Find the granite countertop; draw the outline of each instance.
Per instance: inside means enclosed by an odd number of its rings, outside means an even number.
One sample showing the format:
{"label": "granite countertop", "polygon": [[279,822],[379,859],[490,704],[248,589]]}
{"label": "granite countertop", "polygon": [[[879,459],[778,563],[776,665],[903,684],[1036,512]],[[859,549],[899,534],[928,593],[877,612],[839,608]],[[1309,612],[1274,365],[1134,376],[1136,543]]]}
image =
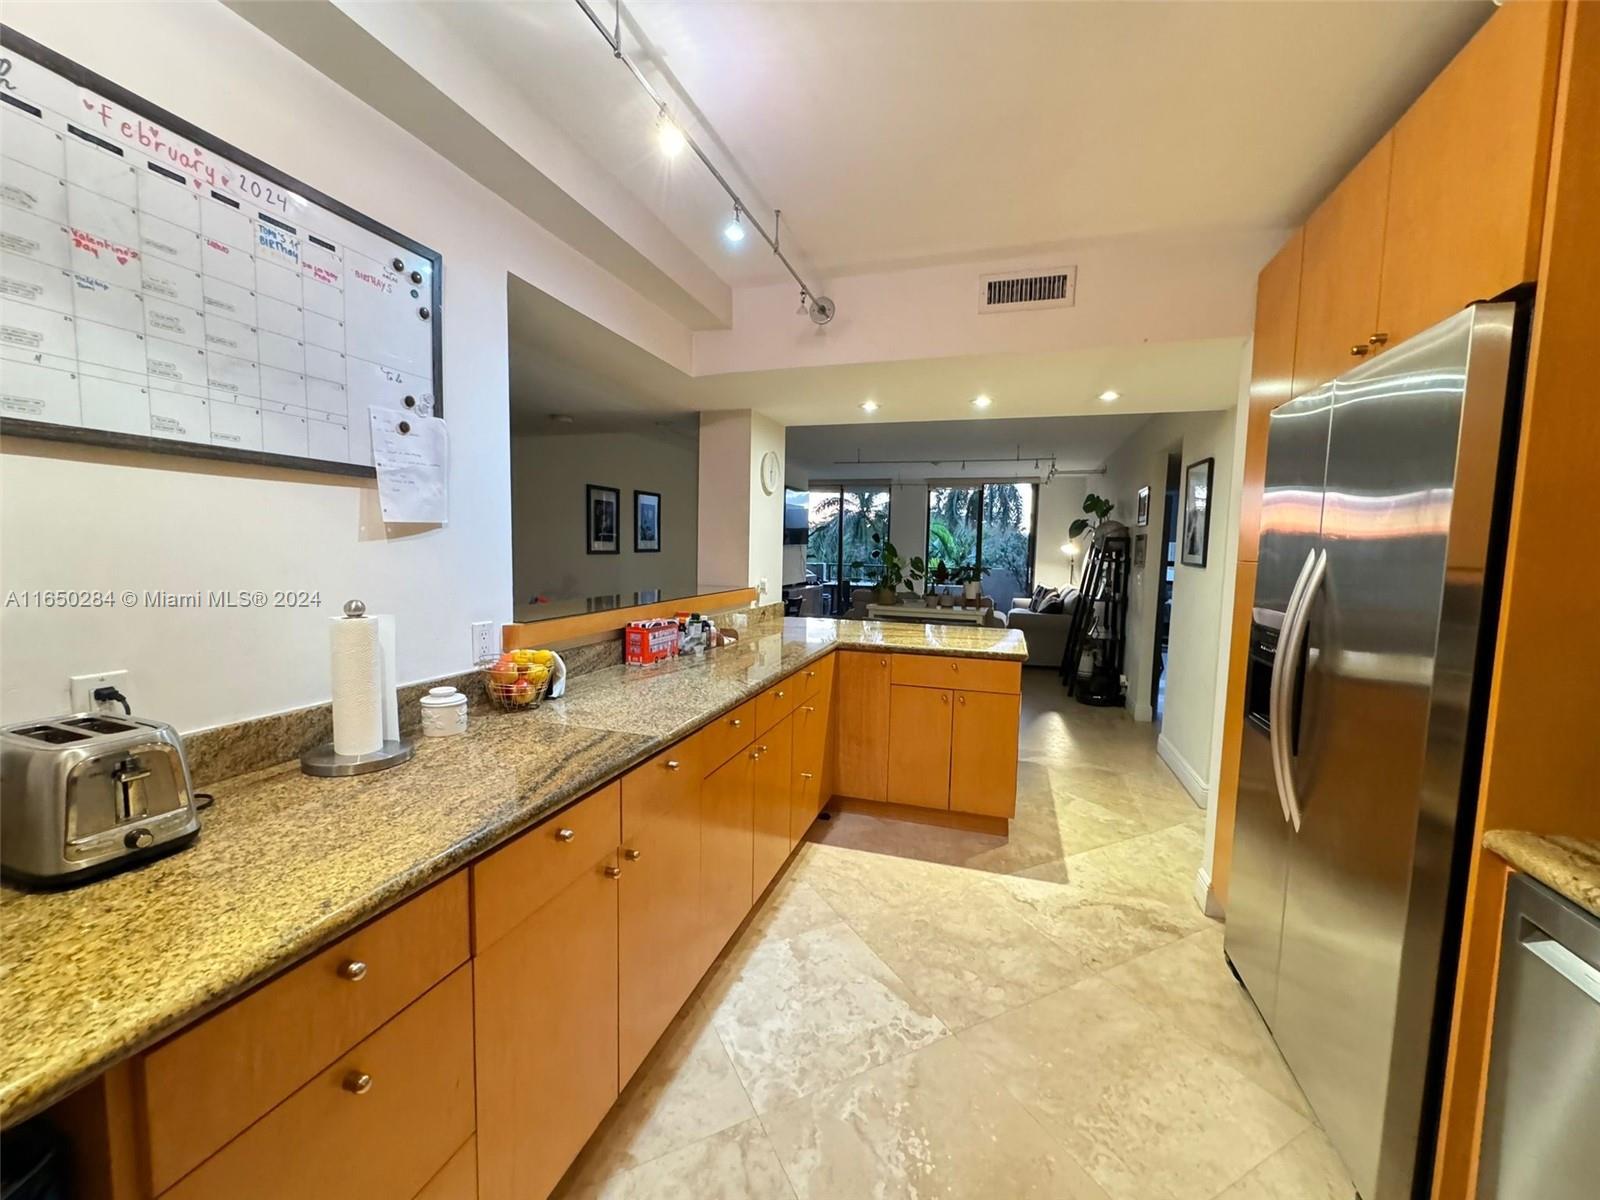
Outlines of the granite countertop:
{"label": "granite countertop", "polygon": [[1492,830],[1485,835],[1484,846],[1518,869],[1600,918],[1600,841],[1506,830]]}
{"label": "granite countertop", "polygon": [[561,808],[829,650],[857,648],[1023,661],[1027,654],[1022,633],[1006,629],[792,618],[748,630],[737,645],[648,667],[610,667],[577,677],[568,696],[531,712],[478,714],[465,737],[420,740],[413,761],[392,771],[345,779],[312,779],[291,762],[211,786],[217,803],[202,815],[202,836],[192,848],[98,882],[55,893],[0,889],[0,1008],[6,1027],[0,1043],[0,1125],[8,1126],[44,1107],[114,1063],[169,1034]]}

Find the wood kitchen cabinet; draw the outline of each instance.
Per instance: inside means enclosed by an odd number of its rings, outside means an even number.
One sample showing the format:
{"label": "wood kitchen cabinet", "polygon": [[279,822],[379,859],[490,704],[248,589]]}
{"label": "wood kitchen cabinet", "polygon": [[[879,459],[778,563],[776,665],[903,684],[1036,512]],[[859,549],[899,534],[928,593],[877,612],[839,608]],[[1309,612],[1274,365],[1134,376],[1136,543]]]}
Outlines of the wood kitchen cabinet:
{"label": "wood kitchen cabinet", "polygon": [[789,838],[791,849],[806,833],[827,799],[823,786],[826,770],[831,711],[831,689],[820,689],[797,706],[793,718],[793,782],[791,788]]}
{"label": "wood kitchen cabinet", "polygon": [[[551,822],[537,828],[483,861],[486,866],[530,838],[534,847],[549,847],[542,862],[566,865],[570,880],[496,940],[479,946],[473,965],[478,1099],[479,1194],[485,1200],[512,1200],[547,1196],[618,1096],[619,887],[623,869],[618,863],[617,834],[598,844],[579,837],[551,840],[563,830],[575,830],[588,809],[612,818],[620,787],[614,783]],[[474,865],[474,900],[489,899],[503,913],[510,905],[492,892],[535,882],[526,876],[481,879]]]}
{"label": "wood kitchen cabinet", "polygon": [[[887,796],[888,802],[935,809],[948,809],[950,805],[950,776],[953,693],[950,689],[895,685],[891,687]],[[1011,748],[1014,758],[1016,748],[1014,739]]]}
{"label": "wood kitchen cabinet", "polygon": [[949,807],[955,811],[1008,818],[1014,815],[1017,780],[1020,696],[988,692],[958,691],[953,694],[949,784]]}
{"label": "wood kitchen cabinet", "polygon": [[704,778],[701,795],[701,859],[700,916],[704,948],[701,956],[708,963],[725,944],[747,914],[753,900],[754,857],[753,770],[756,761],[753,748],[745,748]]}
{"label": "wood kitchen cabinet", "polygon": [[1394,143],[1393,134],[1386,134],[1309,217],[1304,228],[1303,266],[1300,276],[1292,396],[1347,372],[1377,348],[1371,340],[1378,330],[1379,292],[1389,185]]}
{"label": "wood kitchen cabinet", "polygon": [[841,796],[874,801],[887,800],[890,729],[890,678],[889,655],[855,651],[839,651],[836,656],[837,689],[836,754],[834,789]]}
{"label": "wood kitchen cabinet", "polygon": [[756,737],[752,753],[753,865],[752,900],[763,892],[787,859],[793,844],[790,838],[791,810],[791,790],[793,782],[793,715],[785,717],[770,729]]}
{"label": "wood kitchen cabinet", "polygon": [[473,1132],[474,1108],[472,980],[465,965],[336,1060],[164,1194],[172,1200],[273,1200],[286,1196],[317,1197],[347,1192],[380,1200],[412,1200]]}
{"label": "wood kitchen cabinet", "polygon": [[691,737],[630,771],[621,781],[622,874],[619,880],[619,1084],[625,1085],[693,989],[708,963],[700,915],[702,770],[698,739]]}
{"label": "wood kitchen cabinet", "polygon": [[1258,275],[1243,484],[1239,519],[1238,554],[1240,561],[1257,561],[1267,436],[1271,411],[1292,397],[1304,238],[1303,231],[1296,231]]}
{"label": "wood kitchen cabinet", "polygon": [[1562,4],[1524,0],[1501,6],[1395,125],[1376,330],[1393,346],[1476,300],[1487,299],[1536,277],[1554,114],[1556,72],[1559,66]]}

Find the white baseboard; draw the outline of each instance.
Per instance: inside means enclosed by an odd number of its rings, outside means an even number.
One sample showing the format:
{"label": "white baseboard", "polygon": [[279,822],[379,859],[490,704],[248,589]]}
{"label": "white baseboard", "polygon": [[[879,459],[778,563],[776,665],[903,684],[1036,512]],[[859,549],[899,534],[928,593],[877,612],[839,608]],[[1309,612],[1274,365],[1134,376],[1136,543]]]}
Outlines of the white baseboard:
{"label": "white baseboard", "polygon": [[1213,890],[1210,875],[1203,866],[1197,870],[1194,888],[1194,898],[1198,906],[1207,917],[1213,919],[1222,919],[1224,915],[1223,909]]}
{"label": "white baseboard", "polygon": [[1153,721],[1154,711],[1151,705],[1140,702],[1136,702],[1132,711],[1133,719],[1137,722],[1149,723]]}
{"label": "white baseboard", "polygon": [[1199,808],[1206,810],[1209,803],[1209,784],[1182,756],[1164,734],[1158,737],[1157,747],[1158,755],[1169,767]]}

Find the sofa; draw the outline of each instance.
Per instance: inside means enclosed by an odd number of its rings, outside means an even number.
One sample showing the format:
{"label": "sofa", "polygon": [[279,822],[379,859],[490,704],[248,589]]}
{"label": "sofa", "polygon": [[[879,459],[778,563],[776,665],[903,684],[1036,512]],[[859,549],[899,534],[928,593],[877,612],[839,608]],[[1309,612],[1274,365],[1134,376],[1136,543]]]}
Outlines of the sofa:
{"label": "sofa", "polygon": [[1005,618],[1006,627],[1022,631],[1026,639],[1028,655],[1025,665],[1058,668],[1064,654],[1068,633],[1080,594],[1077,589],[1066,589],[1062,596],[1060,611],[1042,612],[1034,611],[1031,605],[1033,598],[1026,596],[1014,598]]}

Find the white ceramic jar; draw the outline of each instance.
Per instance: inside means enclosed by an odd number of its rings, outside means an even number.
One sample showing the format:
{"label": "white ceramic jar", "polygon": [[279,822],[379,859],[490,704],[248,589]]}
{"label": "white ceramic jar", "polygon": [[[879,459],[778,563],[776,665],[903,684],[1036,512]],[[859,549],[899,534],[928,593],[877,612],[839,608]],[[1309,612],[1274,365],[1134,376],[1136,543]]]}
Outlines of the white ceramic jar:
{"label": "white ceramic jar", "polygon": [[423,736],[434,737],[451,736],[465,733],[467,729],[468,713],[467,697],[453,686],[432,687],[421,699],[422,730]]}

